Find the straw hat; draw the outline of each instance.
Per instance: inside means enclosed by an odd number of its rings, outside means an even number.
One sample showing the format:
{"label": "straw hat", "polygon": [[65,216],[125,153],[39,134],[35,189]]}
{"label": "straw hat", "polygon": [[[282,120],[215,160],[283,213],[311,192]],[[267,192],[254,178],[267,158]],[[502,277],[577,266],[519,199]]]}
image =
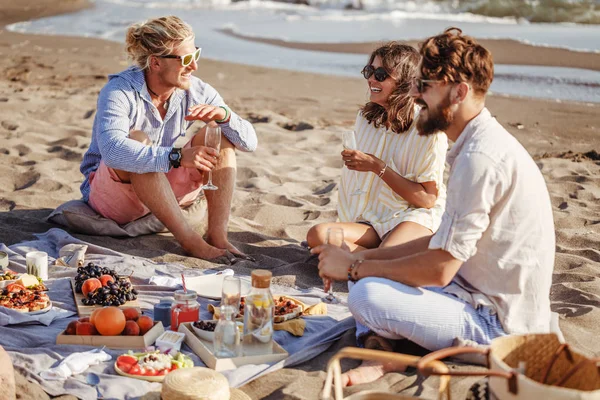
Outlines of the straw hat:
{"label": "straw hat", "polygon": [[165,376],[161,393],[162,400],[250,400],[250,397],[238,389],[230,389],[227,379],[220,373],[211,369],[202,367],[176,369]]}

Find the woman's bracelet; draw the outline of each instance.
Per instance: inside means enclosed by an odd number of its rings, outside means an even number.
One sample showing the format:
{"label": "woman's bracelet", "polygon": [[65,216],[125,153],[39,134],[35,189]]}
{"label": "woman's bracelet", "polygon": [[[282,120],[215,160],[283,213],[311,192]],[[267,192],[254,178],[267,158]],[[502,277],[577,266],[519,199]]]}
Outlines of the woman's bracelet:
{"label": "woman's bracelet", "polygon": [[220,124],[223,123],[228,122],[229,119],[231,114],[230,109],[229,111],[228,107],[222,106],[218,106],[221,108],[225,111],[225,115],[226,114],[224,118],[219,120],[215,120],[215,122]]}
{"label": "woman's bracelet", "polygon": [[384,164],[384,165],[383,169],[379,172],[378,177],[381,178],[382,178],[385,173],[387,169],[387,164]]}
{"label": "woman's bracelet", "polygon": [[352,282],[357,282],[358,280],[358,269],[361,264],[366,260],[363,259],[362,259],[354,261],[349,267],[348,270],[348,280]]}

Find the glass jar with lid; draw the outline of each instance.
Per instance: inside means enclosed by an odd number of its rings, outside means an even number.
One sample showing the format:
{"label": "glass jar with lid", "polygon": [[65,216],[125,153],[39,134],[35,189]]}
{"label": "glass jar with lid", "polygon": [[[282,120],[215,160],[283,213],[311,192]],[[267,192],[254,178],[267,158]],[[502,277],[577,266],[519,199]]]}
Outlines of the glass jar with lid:
{"label": "glass jar with lid", "polygon": [[180,324],[186,322],[194,322],[199,320],[199,315],[200,305],[197,301],[197,293],[192,290],[177,290],[174,294],[174,301],[171,307],[171,330],[176,331],[178,330]]}

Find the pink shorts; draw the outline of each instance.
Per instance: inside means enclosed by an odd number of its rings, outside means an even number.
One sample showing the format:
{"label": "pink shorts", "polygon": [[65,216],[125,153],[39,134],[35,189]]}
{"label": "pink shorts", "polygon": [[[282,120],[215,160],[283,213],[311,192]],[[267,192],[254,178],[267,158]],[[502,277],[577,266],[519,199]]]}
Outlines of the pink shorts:
{"label": "pink shorts", "polygon": [[[94,210],[103,216],[123,225],[149,214],[150,210],[141,202],[130,183],[123,183],[113,169],[106,166],[102,160],[98,169],[89,175],[90,187],[90,193],[88,203]],[[203,182],[203,174],[196,169],[180,167],[171,169],[166,175],[180,207],[184,207],[193,203],[200,193]]]}

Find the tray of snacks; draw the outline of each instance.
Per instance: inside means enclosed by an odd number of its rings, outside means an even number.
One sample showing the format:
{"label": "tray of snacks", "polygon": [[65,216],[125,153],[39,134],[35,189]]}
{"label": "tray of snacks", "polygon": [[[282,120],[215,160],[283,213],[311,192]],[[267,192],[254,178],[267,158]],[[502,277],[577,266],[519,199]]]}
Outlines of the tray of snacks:
{"label": "tray of snacks", "polygon": [[172,353],[164,353],[158,351],[135,353],[131,351],[118,357],[114,365],[115,371],[120,375],[132,378],[154,382],[162,382],[167,374],[174,370],[184,368],[193,368],[194,364],[192,359],[181,352]]}
{"label": "tray of snacks", "polygon": [[244,365],[270,363],[280,361],[288,357],[287,351],[274,341],[271,352],[264,354],[255,354],[251,349],[241,350],[253,355],[241,355],[236,357],[226,358],[218,358],[214,353],[214,347],[212,341],[201,339],[196,333],[193,327],[193,323],[181,323],[178,331],[185,334],[185,342],[192,350],[196,354],[202,359],[206,366],[217,371],[223,371],[237,368]]}
{"label": "tray of snacks", "polygon": [[137,300],[137,291],[131,283],[128,277],[120,276],[113,270],[106,267],[101,267],[89,262],[86,266],[78,267],[77,271],[77,275],[71,282],[74,297],[79,316],[88,316],[96,309],[106,306],[123,306],[136,308],[141,311],[141,306]]}
{"label": "tray of snacks", "polygon": [[[283,296],[274,296],[275,307],[274,312],[274,322],[277,323],[283,322],[301,316],[304,310],[304,304],[291,297],[281,295]],[[243,317],[246,298],[242,296],[240,300],[239,312],[236,318],[241,320]],[[207,309],[214,314],[215,319],[219,319],[219,308],[209,304]]]}
{"label": "tray of snacks", "polygon": [[32,315],[48,312],[52,307],[51,301],[47,294],[42,289],[34,289],[40,285],[34,285],[33,289],[29,289],[16,281],[1,289],[0,290],[0,306],[14,310],[18,312],[24,313]]}

